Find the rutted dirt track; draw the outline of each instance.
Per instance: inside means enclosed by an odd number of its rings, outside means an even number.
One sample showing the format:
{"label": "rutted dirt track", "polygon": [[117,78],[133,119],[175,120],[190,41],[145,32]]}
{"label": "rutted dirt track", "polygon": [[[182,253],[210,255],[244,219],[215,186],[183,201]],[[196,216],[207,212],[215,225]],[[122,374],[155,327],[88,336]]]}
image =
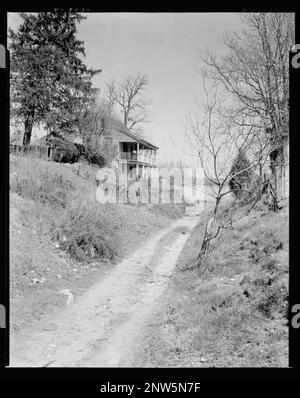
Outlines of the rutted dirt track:
{"label": "rutted dirt track", "polygon": [[142,343],[139,339],[142,329],[147,326],[147,322],[151,313],[159,298],[166,288],[175,266],[179,255],[189,235],[199,220],[199,216],[189,215],[176,221],[169,227],[150,239],[129,258],[120,263],[116,267],[109,275],[93,286],[81,297],[76,300],[51,321],[47,330],[33,330],[22,336],[11,336],[10,361],[10,366],[35,367],[126,367],[135,366],[132,359]]}

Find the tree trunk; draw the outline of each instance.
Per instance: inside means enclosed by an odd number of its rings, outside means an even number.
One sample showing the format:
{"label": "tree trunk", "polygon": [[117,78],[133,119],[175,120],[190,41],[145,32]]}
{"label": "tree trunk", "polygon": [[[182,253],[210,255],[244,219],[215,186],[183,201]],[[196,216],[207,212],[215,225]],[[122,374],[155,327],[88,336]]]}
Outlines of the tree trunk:
{"label": "tree trunk", "polygon": [[24,125],[25,129],[24,135],[23,138],[23,145],[26,146],[30,145],[31,138],[33,125],[33,114],[31,115],[29,115],[25,121]]}
{"label": "tree trunk", "polygon": [[282,169],[282,165],[284,161],[283,146],[280,146],[270,154],[271,166],[270,164],[272,178],[272,182],[270,185],[270,193],[271,191],[270,199],[271,197],[270,209],[273,209],[273,211],[278,211],[280,207],[279,206],[279,202],[281,198],[281,194],[280,190],[281,186],[281,180],[280,180]]}
{"label": "tree trunk", "polygon": [[211,217],[209,219],[206,225],[205,230],[204,236],[202,242],[200,252],[198,256],[198,268],[201,264],[201,259],[208,254],[208,253],[210,246],[210,242],[212,238],[212,232],[213,224],[216,218],[219,206],[221,199],[220,197],[217,197],[213,213]]}

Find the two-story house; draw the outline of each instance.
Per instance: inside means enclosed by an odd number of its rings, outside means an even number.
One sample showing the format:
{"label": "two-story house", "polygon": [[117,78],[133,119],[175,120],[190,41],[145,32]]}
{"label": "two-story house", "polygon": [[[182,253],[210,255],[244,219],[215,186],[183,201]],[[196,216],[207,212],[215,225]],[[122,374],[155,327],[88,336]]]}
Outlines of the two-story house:
{"label": "two-story house", "polygon": [[[120,173],[127,173],[129,179],[146,178],[150,176],[151,169],[157,167],[156,160],[156,152],[159,148],[151,143],[133,133],[120,122],[110,118],[108,127],[103,129],[103,140],[117,145],[118,152],[116,162]],[[104,124],[107,121],[103,121]]]}
{"label": "two-story house", "polygon": [[[141,178],[147,178],[151,173],[151,169],[156,168],[156,152],[159,148],[151,143],[133,133],[123,125],[123,123],[115,119],[108,116],[106,116],[101,119],[101,127],[96,137],[97,145],[102,146],[106,144],[112,144],[113,147],[117,146],[117,152],[116,157],[113,163],[117,166],[119,173],[126,174],[129,180],[135,180]],[[84,139],[75,134],[63,138],[64,140],[84,145]],[[38,145],[48,145],[49,136],[45,135],[38,140]]]}

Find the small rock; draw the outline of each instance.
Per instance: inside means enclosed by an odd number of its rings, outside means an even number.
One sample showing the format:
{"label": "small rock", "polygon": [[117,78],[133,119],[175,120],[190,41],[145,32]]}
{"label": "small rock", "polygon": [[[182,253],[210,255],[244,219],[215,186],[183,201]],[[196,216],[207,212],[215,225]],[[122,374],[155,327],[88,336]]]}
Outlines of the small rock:
{"label": "small rock", "polygon": [[59,247],[60,249],[60,246],[56,241],[53,245],[54,247],[58,249]]}
{"label": "small rock", "polygon": [[200,357],[200,362],[206,362],[207,360],[207,359],[202,357],[201,359]]}
{"label": "small rock", "polygon": [[56,278],[61,279],[62,277],[62,275],[61,274],[57,274],[56,277]]}
{"label": "small rock", "polygon": [[78,269],[77,268],[73,268],[74,273],[75,272],[78,272]]}
{"label": "small rock", "polygon": [[50,270],[49,266],[48,268],[47,266],[46,271],[49,272]]}
{"label": "small rock", "polygon": [[65,304],[69,305],[74,299],[74,296],[70,291],[69,289],[64,289],[59,292],[65,295],[66,297],[67,295],[67,303]]}
{"label": "small rock", "polygon": [[42,277],[39,282],[41,283],[45,283],[46,279],[47,278]]}
{"label": "small rock", "polygon": [[34,285],[39,283],[40,282],[38,278],[33,278],[31,281],[32,284]]}

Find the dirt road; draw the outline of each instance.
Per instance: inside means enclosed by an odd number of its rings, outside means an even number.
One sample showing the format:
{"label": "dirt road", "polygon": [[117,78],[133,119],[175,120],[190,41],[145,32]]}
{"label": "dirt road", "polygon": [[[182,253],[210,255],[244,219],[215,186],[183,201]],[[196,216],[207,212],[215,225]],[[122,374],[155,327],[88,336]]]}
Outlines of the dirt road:
{"label": "dirt road", "polygon": [[123,367],[133,366],[132,357],[143,343],[139,338],[156,303],[166,288],[175,266],[179,255],[190,233],[199,219],[198,215],[189,214],[176,221],[169,227],[150,239],[129,258],[118,264],[110,274],[90,288],[86,293],[64,309],[58,316],[47,321],[47,325],[36,330],[32,330],[21,336],[17,335],[11,337],[10,359],[10,366],[35,367]]}

